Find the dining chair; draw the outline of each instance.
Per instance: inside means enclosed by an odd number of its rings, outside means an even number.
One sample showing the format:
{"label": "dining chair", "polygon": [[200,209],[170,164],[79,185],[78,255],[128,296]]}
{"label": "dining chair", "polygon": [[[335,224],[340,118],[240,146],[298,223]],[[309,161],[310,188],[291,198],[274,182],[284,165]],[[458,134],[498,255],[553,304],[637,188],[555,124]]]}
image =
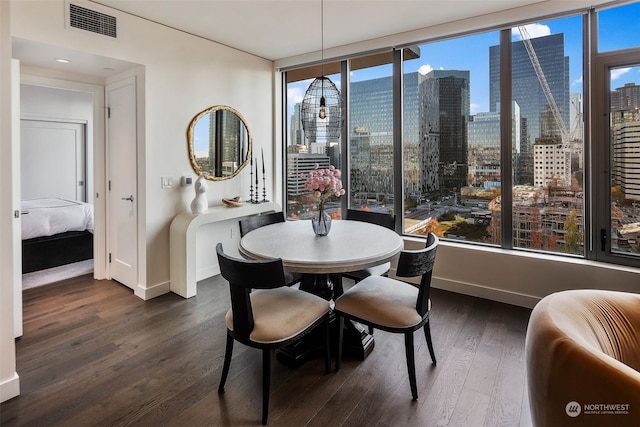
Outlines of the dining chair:
{"label": "dining chair", "polygon": [[[276,223],[285,222],[285,217],[283,212],[276,212],[272,213],[256,215],[245,217],[239,220],[240,237],[242,237],[251,231],[263,226]],[[296,272],[292,272],[285,269],[285,281],[288,286],[292,286],[298,283],[302,280],[302,275]]]}
{"label": "dining chair", "polygon": [[229,283],[231,302],[231,308],[227,311],[225,319],[227,330],[226,347],[222,374],[218,389],[218,393],[223,393],[231,362],[234,340],[253,348],[262,349],[262,370],[263,392],[262,424],[266,424],[268,418],[270,379],[272,352],[295,341],[319,326],[324,325],[325,357],[325,374],[330,371],[329,324],[330,305],[328,301],[307,292],[286,286],[281,259],[258,261],[234,258],[224,253],[222,243],[217,243],[216,248],[221,274]]}
{"label": "dining chair", "polygon": [[377,329],[393,333],[402,333],[405,337],[405,349],[411,392],[414,400],[418,399],[416,382],[413,335],[416,330],[423,328],[432,363],[436,366],[436,361],[431,336],[429,318],[431,303],[429,298],[432,272],[439,240],[433,233],[429,233],[426,248],[417,250],[403,250],[400,254],[395,275],[399,277],[421,277],[419,287],[403,281],[383,276],[369,276],[356,284],[335,301],[335,312],[339,320],[338,346],[336,361],[336,370],[340,369],[342,350],[342,338],[345,319],[349,319]]}
{"label": "dining chair", "polygon": [[[384,213],[352,209],[348,209],[346,213],[345,219],[350,220],[366,222],[378,225],[387,228],[391,230],[395,230],[395,215]],[[389,262],[383,264],[352,272],[343,273],[342,276],[352,279],[356,283],[371,275],[376,275],[380,276],[388,274],[391,264]]]}

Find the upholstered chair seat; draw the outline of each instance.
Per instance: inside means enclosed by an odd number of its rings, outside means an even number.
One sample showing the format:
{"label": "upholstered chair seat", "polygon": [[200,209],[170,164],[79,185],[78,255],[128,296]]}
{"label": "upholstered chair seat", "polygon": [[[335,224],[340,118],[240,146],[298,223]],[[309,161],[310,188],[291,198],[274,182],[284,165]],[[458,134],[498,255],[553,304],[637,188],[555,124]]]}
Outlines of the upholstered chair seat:
{"label": "upholstered chair seat", "polygon": [[533,425],[538,427],[553,426],[640,426],[640,294],[600,290],[570,290],[552,294],[544,298],[534,307],[529,322],[525,344],[529,397]]}
{"label": "upholstered chair seat", "polygon": [[[250,297],[254,323],[253,330],[249,333],[249,338],[252,342],[264,344],[273,344],[290,340],[298,335],[327,314],[329,307],[329,302],[312,294],[287,287],[265,290],[257,290],[250,293]],[[227,327],[230,331],[234,331],[233,318],[233,307],[227,311],[225,320]]]}
{"label": "upholstered chair seat", "polygon": [[418,296],[418,287],[408,283],[381,276],[371,276],[362,281],[336,301],[336,309],[350,314],[355,317],[367,320],[378,325],[391,329],[410,328],[420,323],[424,319],[416,309],[416,303]]}

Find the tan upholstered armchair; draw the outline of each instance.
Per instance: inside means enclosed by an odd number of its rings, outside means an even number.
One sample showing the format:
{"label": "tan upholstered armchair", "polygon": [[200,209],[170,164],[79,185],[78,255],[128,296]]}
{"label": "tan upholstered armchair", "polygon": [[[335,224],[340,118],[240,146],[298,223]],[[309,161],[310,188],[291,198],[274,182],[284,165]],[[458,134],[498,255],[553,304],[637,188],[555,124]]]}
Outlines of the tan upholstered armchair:
{"label": "tan upholstered armchair", "polygon": [[530,319],[526,337],[526,361],[530,404],[533,424],[538,427],[551,426],[640,426],[640,294],[598,290],[571,290],[552,294],[544,298],[535,306]]}

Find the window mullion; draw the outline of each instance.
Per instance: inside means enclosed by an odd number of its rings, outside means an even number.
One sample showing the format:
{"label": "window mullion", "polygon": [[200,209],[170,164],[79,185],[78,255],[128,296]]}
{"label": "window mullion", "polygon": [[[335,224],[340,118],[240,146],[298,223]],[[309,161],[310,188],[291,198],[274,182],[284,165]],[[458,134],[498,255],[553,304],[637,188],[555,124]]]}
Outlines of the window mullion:
{"label": "window mullion", "polygon": [[513,196],[512,191],[513,187],[512,160],[512,123],[513,119],[512,110],[512,52],[511,29],[500,31],[500,120],[501,172],[501,216],[502,220],[501,227],[501,244],[504,249],[513,249],[513,225],[512,208]]}
{"label": "window mullion", "polygon": [[[351,194],[350,183],[350,173],[351,167],[349,153],[351,141],[349,140],[350,118],[350,103],[349,98],[350,76],[350,69],[351,65],[349,60],[343,60],[341,63],[341,93],[343,108],[342,115],[343,124],[341,130],[340,159],[340,168],[342,172],[342,177],[343,187],[347,195]],[[341,211],[346,214],[346,211],[349,207],[349,197],[340,197]]]}
{"label": "window mullion", "polygon": [[404,189],[403,174],[403,117],[403,101],[404,97],[403,88],[403,80],[404,70],[402,57],[403,53],[403,49],[398,49],[393,52],[393,133],[393,154],[393,167],[394,175],[393,179],[394,199],[394,209],[396,213],[396,232],[402,228],[403,220]]}

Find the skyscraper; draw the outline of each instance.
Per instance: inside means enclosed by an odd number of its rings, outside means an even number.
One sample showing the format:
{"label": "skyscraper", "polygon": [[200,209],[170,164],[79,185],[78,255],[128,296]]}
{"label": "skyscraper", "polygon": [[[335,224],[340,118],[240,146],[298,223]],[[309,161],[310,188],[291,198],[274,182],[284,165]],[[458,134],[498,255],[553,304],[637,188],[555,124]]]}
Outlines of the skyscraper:
{"label": "skyscraper", "polygon": [[[520,161],[526,164],[530,164],[533,151],[529,146],[523,146],[541,137],[541,117],[543,112],[550,107],[523,42],[518,41],[512,43],[512,93],[513,101],[517,102],[521,109],[521,116],[527,122],[528,135],[522,139],[523,145],[521,152]],[[570,124],[569,71],[569,57],[564,55],[564,33],[530,39],[532,45],[555,102],[559,109],[566,127]],[[499,46],[490,46],[490,111],[497,111],[497,104],[500,100],[500,55]],[[516,184],[533,184],[523,180],[534,178],[526,173],[516,177]]]}
{"label": "skyscraper", "polygon": [[[446,189],[459,189],[467,185],[468,166],[467,162],[468,146],[468,125],[470,114],[470,72],[459,70],[432,70],[425,76],[425,80],[421,85],[425,103],[423,105],[425,109],[423,116],[427,124],[437,117],[437,127],[439,134],[439,149],[438,165],[439,183]],[[437,102],[430,102],[428,98],[434,95],[434,89],[439,97]],[[435,111],[429,111],[437,107],[437,116]],[[432,133],[434,127],[431,122]]]}
{"label": "skyscraper", "polygon": [[[383,193],[392,194],[393,156],[393,97],[392,76],[354,82],[350,86],[350,174],[351,188],[353,192]],[[418,86],[419,74],[415,73],[404,74],[403,129],[403,146],[416,146],[419,141],[420,130]]]}

